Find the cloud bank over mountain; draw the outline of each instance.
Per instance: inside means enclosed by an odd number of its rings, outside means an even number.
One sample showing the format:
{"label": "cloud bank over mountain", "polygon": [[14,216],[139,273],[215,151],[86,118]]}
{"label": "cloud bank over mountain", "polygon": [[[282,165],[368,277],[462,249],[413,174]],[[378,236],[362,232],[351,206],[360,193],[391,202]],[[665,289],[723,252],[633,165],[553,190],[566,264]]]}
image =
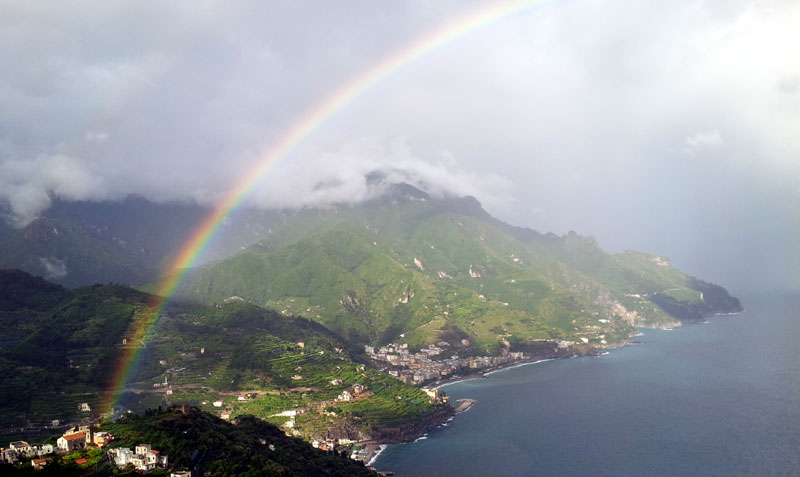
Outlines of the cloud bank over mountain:
{"label": "cloud bank over mountain", "polygon": [[[594,234],[610,249],[646,248],[670,255],[684,268],[725,284],[749,270],[729,258],[759,261],[776,281],[800,286],[785,264],[800,265],[800,160],[800,63],[793,49],[800,41],[800,4],[788,1],[733,1],[623,2],[578,0],[569,2],[543,2],[463,36],[406,66],[347,105],[272,168],[247,201],[262,207],[288,207],[363,200],[375,192],[364,179],[373,170],[383,171],[388,180],[406,180],[434,192],[476,195],[491,212],[513,223],[561,233],[571,229]],[[267,150],[339,88],[380,61],[485,3],[477,1],[424,2],[413,0],[385,3],[355,0],[348,4],[281,2],[114,2],[87,0],[64,5],[0,1],[0,60],[5,67],[0,89],[0,200],[13,223],[23,225],[49,206],[51,196],[77,200],[116,199],[133,192],[158,201],[179,200],[213,204],[255,167]],[[753,248],[775,250],[768,258],[752,257]]]}

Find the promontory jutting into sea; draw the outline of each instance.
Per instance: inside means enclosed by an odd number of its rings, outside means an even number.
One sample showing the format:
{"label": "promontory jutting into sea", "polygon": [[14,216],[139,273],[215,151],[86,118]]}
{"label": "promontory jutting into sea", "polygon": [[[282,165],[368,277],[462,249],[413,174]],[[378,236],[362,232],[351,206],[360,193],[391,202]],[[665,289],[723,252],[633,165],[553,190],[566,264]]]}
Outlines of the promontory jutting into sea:
{"label": "promontory jutting into sea", "polygon": [[800,476],[800,245],[800,5],[798,1],[469,0],[160,2],[79,0],[72,2],[0,2],[0,414],[0,476],[410,476]]}

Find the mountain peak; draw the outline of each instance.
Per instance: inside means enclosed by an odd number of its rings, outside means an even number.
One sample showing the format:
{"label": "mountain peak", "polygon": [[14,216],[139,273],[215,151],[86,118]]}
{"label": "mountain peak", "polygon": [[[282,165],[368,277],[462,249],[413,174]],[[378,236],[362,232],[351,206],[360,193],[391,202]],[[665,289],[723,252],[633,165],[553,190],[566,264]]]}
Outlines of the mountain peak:
{"label": "mountain peak", "polygon": [[405,182],[391,184],[383,196],[395,199],[421,199],[428,200],[431,198],[429,194],[419,188]]}

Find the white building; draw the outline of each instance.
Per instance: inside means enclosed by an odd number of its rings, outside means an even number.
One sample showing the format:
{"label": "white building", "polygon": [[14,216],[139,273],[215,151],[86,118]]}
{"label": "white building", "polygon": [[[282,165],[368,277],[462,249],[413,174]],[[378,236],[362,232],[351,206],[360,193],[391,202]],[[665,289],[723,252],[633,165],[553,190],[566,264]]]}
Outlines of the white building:
{"label": "white building", "polygon": [[86,445],[86,435],[83,431],[63,436],[57,440],[57,446],[59,450],[65,453],[70,453],[77,449],[83,449]]}
{"label": "white building", "polygon": [[52,454],[54,451],[54,447],[50,444],[43,444],[38,450],[36,454],[40,456]]}
{"label": "white building", "polygon": [[134,451],[128,448],[118,448],[109,450],[109,454],[113,459],[115,464],[121,468],[131,463],[136,470],[145,471],[153,470],[156,466],[165,467],[168,465],[168,459],[166,455],[162,455],[159,451],[152,449],[149,444],[141,444],[136,446]]}
{"label": "white building", "polygon": [[0,462],[6,462],[14,464],[17,462],[19,457],[16,451],[12,449],[2,449],[0,452]]}
{"label": "white building", "polygon": [[32,448],[28,442],[24,441],[14,441],[9,443],[9,448],[15,450],[17,453],[26,455],[32,451]]}
{"label": "white building", "polygon": [[346,390],[344,390],[336,399],[339,401],[348,401],[352,400],[352,396],[350,392]]}
{"label": "white building", "polygon": [[128,448],[121,448],[117,448],[109,450],[109,453],[113,459],[115,464],[119,467],[125,467],[129,463],[131,458],[135,454]]}

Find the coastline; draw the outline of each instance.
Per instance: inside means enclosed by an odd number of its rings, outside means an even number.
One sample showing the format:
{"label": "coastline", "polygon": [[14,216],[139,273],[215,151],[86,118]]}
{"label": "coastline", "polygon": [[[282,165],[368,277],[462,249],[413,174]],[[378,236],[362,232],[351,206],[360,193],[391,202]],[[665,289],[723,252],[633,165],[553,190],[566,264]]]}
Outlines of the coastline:
{"label": "coastline", "polygon": [[[495,366],[464,375],[456,375],[443,380],[439,380],[424,387],[431,389],[439,389],[457,383],[479,379],[489,379],[490,375],[504,370],[561,359],[589,356],[599,356],[607,354],[607,350],[625,346],[633,343],[634,336],[629,337],[625,342],[612,344],[603,348],[578,348],[578,352],[568,353],[557,353],[537,356],[515,362]],[[376,462],[379,456],[389,445],[415,441],[426,437],[429,430],[439,427],[444,426],[457,415],[470,409],[477,401],[466,398],[458,400],[459,406],[453,408],[454,412],[445,419],[427,426],[417,433],[413,433],[413,437],[402,441],[392,440],[381,440],[365,444],[367,455],[366,465],[371,466]],[[466,400],[467,404],[463,404]]]}
{"label": "coastline", "polygon": [[[406,442],[415,442],[422,439],[426,439],[429,431],[432,429],[445,426],[459,414],[468,411],[478,401],[468,398],[464,398],[456,401],[458,405],[454,407],[454,413],[444,420],[435,425],[425,429],[422,433],[412,440]],[[368,458],[365,464],[368,467],[373,466],[382,452],[391,444],[398,444],[398,442],[388,442],[386,443],[374,443],[364,445]]]}
{"label": "coastline", "polygon": [[365,446],[366,451],[370,457],[368,461],[364,464],[368,467],[373,465],[383,451],[387,448],[389,444],[380,444],[378,445],[369,445]]}
{"label": "coastline", "polygon": [[[457,406],[452,407],[453,412],[444,419],[440,419],[416,432],[410,433],[408,437],[401,441],[394,439],[379,440],[363,444],[367,454],[365,465],[369,467],[374,465],[381,453],[390,445],[416,441],[427,437],[427,433],[432,429],[444,426],[459,414],[468,411],[477,401],[473,399],[466,398],[457,400]],[[491,367],[481,371],[464,375],[453,376],[444,380],[436,381],[433,386],[427,386],[431,389],[439,389],[443,387],[461,382],[478,379],[489,379],[489,375],[509,369],[558,359],[585,356],[599,356],[603,351],[599,349],[590,349],[580,353],[566,354],[549,357],[537,357],[506,364]]]}
{"label": "coastline", "polygon": [[[593,357],[607,355],[609,350],[640,343],[634,339],[643,335],[641,330],[646,329],[664,330],[665,327],[636,327],[635,332],[624,342],[610,344],[602,348],[587,348],[579,349],[577,353],[565,354],[555,353],[549,356],[539,356],[515,362],[491,367],[465,375],[452,376],[446,379],[436,381],[424,387],[432,389],[439,389],[457,383],[479,379],[488,379],[493,374],[510,369],[560,359],[583,357],[588,356]],[[454,409],[454,413],[446,419],[425,428],[414,438],[404,442],[412,442],[426,437],[429,430],[439,427],[444,426],[457,415],[470,409],[477,402],[473,399],[466,398],[457,400],[458,404]],[[371,466],[376,462],[380,454],[391,444],[400,443],[396,442],[382,442],[365,445],[369,458],[366,465]],[[710,314],[705,318],[717,316],[735,315],[742,312],[715,313]],[[670,328],[697,322],[684,322],[678,321],[677,324],[671,325]]]}
{"label": "coastline", "polygon": [[476,399],[465,398],[457,400],[458,404],[455,409],[455,413],[458,414],[465,412],[470,409],[473,405],[477,403]]}
{"label": "coastline", "polygon": [[494,366],[472,373],[464,375],[455,375],[446,379],[438,380],[425,387],[432,389],[439,389],[456,383],[479,379],[487,379],[492,374],[508,369],[559,359],[571,358],[585,356],[598,356],[605,350],[627,345],[631,342],[628,341],[622,344],[609,346],[604,348],[594,348],[576,353],[568,354],[556,354],[549,356],[538,356],[505,364]]}
{"label": "coastline", "polygon": [[[798,302],[795,297],[794,303],[763,299],[764,312],[753,304],[747,314],[719,314],[700,322],[687,323],[671,332],[665,332],[661,327],[637,328],[634,339],[647,346],[631,346],[614,350],[604,359],[581,359],[571,364],[559,362],[538,368],[528,368],[494,376],[494,381],[478,381],[446,389],[452,401],[462,397],[478,398],[480,406],[446,428],[431,432],[428,440],[413,445],[391,448],[376,460],[376,468],[404,475],[448,473],[467,475],[471,473],[489,475],[500,450],[526,445],[520,453],[528,458],[504,467],[498,465],[497,474],[527,474],[535,456],[543,455],[541,467],[551,474],[590,474],[605,466],[604,456],[613,455],[615,443],[613,438],[596,439],[606,447],[585,461],[569,460],[571,447],[562,445],[579,438],[581,446],[591,443],[595,435],[582,432],[587,421],[595,424],[605,436],[618,437],[629,447],[647,446],[647,453],[618,473],[646,474],[648,468],[667,473],[674,471],[670,449],[663,443],[686,442],[684,436],[695,436],[692,448],[705,448],[707,435],[724,435],[725,431],[736,432],[738,446],[720,445],[714,452],[692,453],[691,458],[709,474],[721,468],[732,474],[740,472],[745,458],[752,469],[772,465],[771,452],[779,447],[785,455],[791,455],[791,429],[779,425],[788,412],[796,414],[790,400],[777,399],[772,417],[777,426],[760,427],[761,417],[748,411],[765,404],[749,392],[752,384],[791,372],[791,363],[782,361],[776,369],[774,360],[761,360],[764,350],[770,350],[776,339],[783,350],[793,348],[792,334]],[[645,381],[669,385],[678,381],[691,384],[693,392],[663,395],[639,384]],[[742,346],[736,342],[751,332],[763,339],[762,343]],[[652,435],[653,422],[666,422],[665,437]],[[630,431],[600,425],[615,421],[630,424]],[[763,327],[757,318],[784,333],[758,333]],[[707,397],[718,390],[719,401],[733,408],[708,403]],[[720,357],[739,364],[717,369]],[[653,402],[646,398],[657,396],[660,411],[653,415]],[[742,392],[732,396],[727,394],[734,381]],[[738,380],[740,369],[749,371],[748,379]],[[541,424],[542,432],[528,434],[527,430]],[[741,395],[753,400],[739,406]],[[735,410],[736,425],[732,428],[731,409]],[[782,381],[784,395],[792,384]],[[790,462],[783,471],[792,470]],[[753,439],[754,428],[760,434]]]}

